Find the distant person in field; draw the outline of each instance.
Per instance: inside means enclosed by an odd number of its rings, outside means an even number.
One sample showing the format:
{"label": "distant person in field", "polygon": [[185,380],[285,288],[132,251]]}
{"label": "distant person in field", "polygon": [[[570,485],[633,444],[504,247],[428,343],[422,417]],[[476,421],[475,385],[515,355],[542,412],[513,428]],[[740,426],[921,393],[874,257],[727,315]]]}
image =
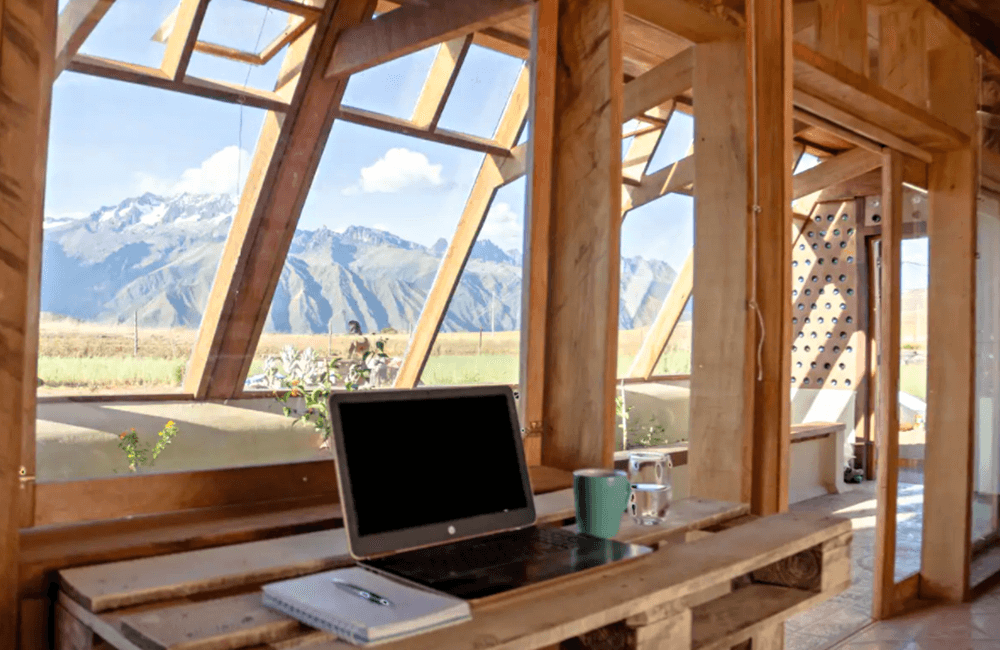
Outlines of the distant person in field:
{"label": "distant person in field", "polygon": [[367,338],[364,338],[359,321],[352,320],[347,323],[349,335],[350,334],[362,337],[351,342],[348,353],[349,358],[359,357],[363,357],[366,352],[370,351],[370,343]]}
{"label": "distant person in field", "polygon": [[358,335],[362,335],[361,327],[359,322],[355,320],[350,320],[347,325],[348,331],[349,334]]}

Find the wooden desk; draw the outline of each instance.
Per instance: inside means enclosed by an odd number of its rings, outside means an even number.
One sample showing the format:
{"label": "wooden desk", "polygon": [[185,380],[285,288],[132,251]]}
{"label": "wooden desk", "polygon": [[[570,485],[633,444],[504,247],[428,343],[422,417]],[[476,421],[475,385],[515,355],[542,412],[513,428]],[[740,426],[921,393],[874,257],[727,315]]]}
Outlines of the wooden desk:
{"label": "wooden desk", "polygon": [[[687,544],[668,544],[642,558],[581,575],[571,576],[525,591],[486,600],[474,606],[472,622],[391,644],[385,648],[538,648],[581,635],[574,643],[602,647],[608,634],[625,636],[629,647],[666,647],[651,639],[669,639],[670,648],[726,648],[776,628],[788,616],[845,588],[850,582],[850,523],[846,520],[785,514],[734,527]],[[263,583],[349,564],[343,531],[326,531],[260,542],[62,571],[59,577],[63,588],[56,611],[57,647],[83,650],[92,647],[96,635],[119,650],[255,648],[309,648],[328,650],[352,647],[262,606],[259,587]],[[745,514],[746,506],[702,500],[676,502],[673,523],[665,522],[657,533],[642,531],[647,540],[674,538],[684,532],[718,524]],[[557,524],[572,516],[572,492],[564,491],[537,506],[544,520]],[[739,589],[731,590],[734,579],[743,580]],[[640,533],[626,529],[622,533],[629,538]]]}

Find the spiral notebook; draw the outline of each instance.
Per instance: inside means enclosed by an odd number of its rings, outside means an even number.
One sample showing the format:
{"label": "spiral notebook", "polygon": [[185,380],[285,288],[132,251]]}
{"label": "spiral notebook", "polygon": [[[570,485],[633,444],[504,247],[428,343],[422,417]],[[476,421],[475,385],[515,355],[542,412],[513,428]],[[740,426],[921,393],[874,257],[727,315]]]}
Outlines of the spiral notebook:
{"label": "spiral notebook", "polygon": [[280,611],[310,626],[336,634],[344,640],[357,645],[373,645],[414,635],[471,620],[471,611],[468,603],[461,599],[387,577],[367,568],[356,566],[269,584],[263,587],[263,605]]}

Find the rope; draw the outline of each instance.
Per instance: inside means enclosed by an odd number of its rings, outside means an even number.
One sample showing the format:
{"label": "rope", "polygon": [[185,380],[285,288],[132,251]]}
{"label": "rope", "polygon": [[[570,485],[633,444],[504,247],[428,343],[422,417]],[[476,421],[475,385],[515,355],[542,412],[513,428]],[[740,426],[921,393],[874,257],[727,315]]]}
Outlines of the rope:
{"label": "rope", "polygon": [[[241,173],[242,141],[243,119],[243,110],[245,106],[245,98],[241,97],[239,101],[238,145],[236,169],[237,171],[236,186],[237,192],[237,199],[238,201],[241,193],[240,183]],[[260,43],[266,22],[272,8],[267,7],[257,37],[254,48],[255,53],[259,51]],[[248,69],[242,89],[246,89],[253,69],[253,64],[247,64]]]}

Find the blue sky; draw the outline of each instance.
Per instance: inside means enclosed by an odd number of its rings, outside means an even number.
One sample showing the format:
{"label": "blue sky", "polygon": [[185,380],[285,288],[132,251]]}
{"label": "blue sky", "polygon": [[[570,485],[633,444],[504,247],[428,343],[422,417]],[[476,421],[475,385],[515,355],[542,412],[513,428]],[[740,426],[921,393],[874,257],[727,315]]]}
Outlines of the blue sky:
{"label": "blue sky", "polygon": [[[262,123],[264,111],[65,71],[54,86],[46,207],[47,215],[85,214],[146,191],[168,195],[181,192],[236,192],[237,175],[245,175]],[[313,229],[323,226],[338,230],[353,224],[381,228],[426,245],[451,237],[480,165],[483,155],[338,121],[333,128],[300,221],[300,228]],[[482,136],[491,136],[523,62],[473,45],[440,123],[441,127]],[[151,38],[176,5],[176,0],[117,0],[80,52],[155,67],[159,65],[164,46]],[[665,260],[678,269],[692,246],[692,199],[674,194],[632,212],[622,231],[622,254]],[[353,77],[348,86],[344,104],[406,118],[410,115],[434,55],[431,48]],[[200,38],[245,50],[259,50],[284,28],[288,15],[238,0],[211,1]],[[499,190],[481,235],[506,249],[523,247],[524,180]],[[283,53],[261,68],[194,53],[189,74],[267,89],[273,88]],[[691,118],[677,114],[653,159],[652,170],[685,156],[691,143]]]}

